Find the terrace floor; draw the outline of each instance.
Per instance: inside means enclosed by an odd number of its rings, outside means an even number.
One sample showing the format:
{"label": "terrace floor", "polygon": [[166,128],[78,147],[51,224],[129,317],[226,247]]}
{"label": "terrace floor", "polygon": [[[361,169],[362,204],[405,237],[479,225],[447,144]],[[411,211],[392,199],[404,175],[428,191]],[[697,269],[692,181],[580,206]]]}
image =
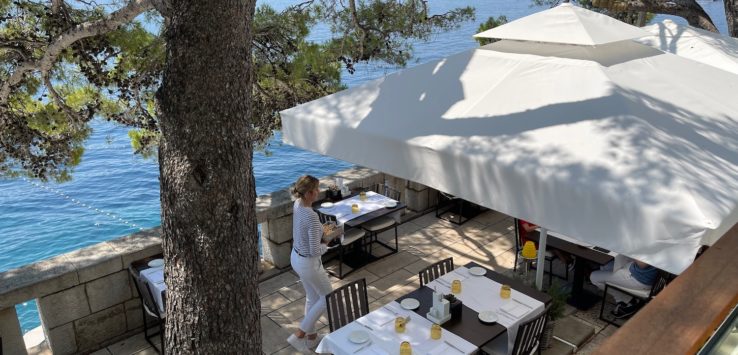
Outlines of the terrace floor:
{"label": "terrace floor", "polygon": [[[366,278],[371,311],[418,287],[418,271],[432,263],[453,256],[455,265],[463,265],[470,261],[474,261],[500,273],[511,275],[514,261],[513,219],[496,211],[487,211],[460,226],[435,217],[435,213],[429,213],[404,223],[398,228],[400,249],[398,253],[366,266],[343,279],[331,278],[334,288],[361,278]],[[296,274],[290,270],[270,278],[260,283],[261,307],[261,321],[263,340],[263,353],[268,354],[298,354],[285,339],[295,330],[303,316],[304,309],[304,290]],[[566,316],[558,321],[554,335],[578,347],[573,346],[557,340],[552,348],[545,350],[542,354],[589,354],[618,329],[598,319],[599,303],[588,311],[579,311],[567,305]],[[139,334],[94,353],[96,355],[141,355],[156,354],[155,350]],[[327,321],[324,316],[319,323],[319,333],[328,333]],[[391,240],[395,234],[390,231],[380,235],[380,239]]]}

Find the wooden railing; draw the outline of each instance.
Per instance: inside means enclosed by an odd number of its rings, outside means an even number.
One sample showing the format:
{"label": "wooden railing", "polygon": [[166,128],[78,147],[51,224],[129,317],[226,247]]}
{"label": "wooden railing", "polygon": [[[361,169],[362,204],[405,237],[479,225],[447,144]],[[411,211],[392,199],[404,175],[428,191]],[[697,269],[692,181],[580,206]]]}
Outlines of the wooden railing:
{"label": "wooden railing", "polygon": [[738,302],[738,224],[731,229],[687,269],[622,327],[618,330],[598,348],[596,354],[695,354],[701,348]]}

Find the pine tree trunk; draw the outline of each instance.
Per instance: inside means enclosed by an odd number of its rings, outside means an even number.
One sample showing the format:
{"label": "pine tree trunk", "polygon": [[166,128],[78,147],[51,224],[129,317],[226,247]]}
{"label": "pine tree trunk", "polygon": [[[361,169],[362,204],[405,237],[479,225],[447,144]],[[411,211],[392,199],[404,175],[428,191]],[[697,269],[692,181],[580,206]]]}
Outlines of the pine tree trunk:
{"label": "pine tree trunk", "polygon": [[726,20],[728,29],[728,34],[732,37],[738,37],[738,1],[734,0],[724,0],[724,7],[726,16]]}
{"label": "pine tree trunk", "polygon": [[170,22],[165,35],[167,43],[167,59],[162,85],[158,94],[161,112],[160,175],[165,276],[168,288],[166,310],[166,351],[170,354],[261,354],[261,332],[259,319],[257,227],[255,212],[255,186],[252,171],[252,145],[250,141],[251,87],[250,67],[251,27],[255,0],[172,0]]}

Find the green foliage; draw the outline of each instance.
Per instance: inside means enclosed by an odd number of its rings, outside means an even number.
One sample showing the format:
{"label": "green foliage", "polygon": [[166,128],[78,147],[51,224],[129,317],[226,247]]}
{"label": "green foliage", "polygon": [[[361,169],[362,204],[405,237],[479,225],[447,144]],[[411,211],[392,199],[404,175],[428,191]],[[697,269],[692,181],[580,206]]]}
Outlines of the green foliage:
{"label": "green foliage", "polygon": [[553,299],[550,306],[548,315],[549,319],[553,321],[563,317],[565,309],[566,301],[569,297],[570,293],[567,288],[562,285],[555,279],[549,287],[545,292]]}
{"label": "green foliage", "polygon": [[[74,167],[80,161],[83,143],[89,134],[89,121],[97,117],[133,127],[129,134],[134,152],[156,158],[156,145],[159,141],[156,93],[161,81],[166,58],[166,48],[160,27],[165,21],[153,10],[103,34],[78,40],[61,52],[45,76],[38,69],[23,77],[7,99],[0,99],[0,175],[23,174],[41,178],[68,179]],[[429,39],[431,34],[456,27],[462,22],[473,18],[473,9],[468,7],[456,9],[444,14],[430,15],[425,0],[309,0],[279,12],[265,4],[258,7],[254,15],[252,52],[254,81],[250,139],[258,147],[265,148],[274,131],[281,127],[278,111],[342,90],[340,75],[344,67],[353,74],[357,62],[380,61],[403,66],[412,55],[412,41]],[[60,34],[82,24],[106,18],[118,2],[99,6],[95,3],[58,1],[59,7],[52,8],[52,3],[27,0],[0,0],[0,85],[5,82],[19,65],[39,60]],[[321,43],[308,40],[309,31],[318,23],[328,24],[334,33],[332,38]]]}
{"label": "green foliage", "polygon": [[[476,32],[479,33],[499,26],[504,24],[508,22],[507,17],[503,15],[496,17],[489,17],[488,20],[481,24]],[[475,38],[476,41],[482,46],[498,41],[497,39],[483,38]]]}

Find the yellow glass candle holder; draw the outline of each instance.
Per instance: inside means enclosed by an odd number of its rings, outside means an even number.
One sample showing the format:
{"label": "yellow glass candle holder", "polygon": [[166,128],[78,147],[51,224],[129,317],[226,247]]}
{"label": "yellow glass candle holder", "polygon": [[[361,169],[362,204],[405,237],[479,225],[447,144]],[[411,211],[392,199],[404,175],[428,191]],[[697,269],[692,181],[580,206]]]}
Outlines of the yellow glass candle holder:
{"label": "yellow glass candle holder", "polygon": [[351,210],[353,214],[358,214],[360,210],[358,204],[352,204],[351,209]]}
{"label": "yellow glass candle holder", "polygon": [[359,193],[359,197],[361,201],[366,201],[367,197],[366,192],[362,191]]}
{"label": "yellow glass candle holder", "polygon": [[453,280],[451,284],[451,291],[453,294],[457,294],[461,293],[461,281],[459,280]]}
{"label": "yellow glass candle holder", "polygon": [[502,285],[500,291],[500,297],[503,299],[509,299],[511,296],[511,287],[508,285]]}
{"label": "yellow glass candle holder", "polygon": [[524,245],[522,249],[521,255],[525,258],[528,259],[535,259],[537,255],[537,253],[535,245],[532,241],[527,241]]}
{"label": "yellow glass candle holder", "polygon": [[412,355],[412,350],[411,345],[409,342],[405,341],[403,341],[400,346],[400,355]]}
{"label": "yellow glass candle holder", "polygon": [[406,323],[405,318],[401,317],[397,317],[395,320],[395,331],[398,333],[404,333],[406,329]]}
{"label": "yellow glass candle holder", "polygon": [[430,331],[430,335],[431,339],[436,340],[441,339],[442,333],[442,329],[440,325],[438,324],[432,324],[431,327]]}

